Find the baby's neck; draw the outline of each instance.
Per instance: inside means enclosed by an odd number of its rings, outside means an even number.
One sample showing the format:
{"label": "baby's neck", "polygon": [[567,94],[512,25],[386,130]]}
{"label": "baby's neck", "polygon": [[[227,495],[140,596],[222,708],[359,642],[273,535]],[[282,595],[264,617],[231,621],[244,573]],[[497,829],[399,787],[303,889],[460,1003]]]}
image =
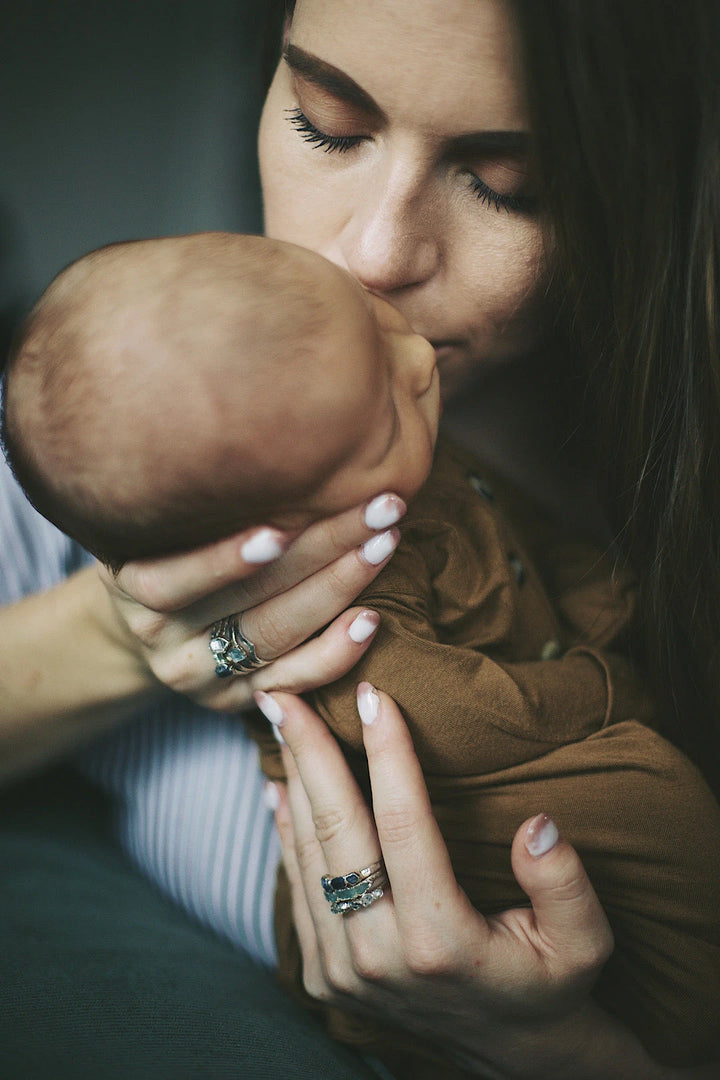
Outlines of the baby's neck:
{"label": "baby's neck", "polygon": [[485,461],[493,470],[510,481],[542,505],[572,532],[585,534],[602,543],[608,542],[608,531],[594,488],[592,478],[578,466],[575,455],[553,414],[552,403],[547,397],[547,367],[543,367],[543,359],[537,357],[530,361],[511,365],[475,387],[471,393],[459,395],[458,401],[447,403],[443,414],[442,430],[453,439]]}

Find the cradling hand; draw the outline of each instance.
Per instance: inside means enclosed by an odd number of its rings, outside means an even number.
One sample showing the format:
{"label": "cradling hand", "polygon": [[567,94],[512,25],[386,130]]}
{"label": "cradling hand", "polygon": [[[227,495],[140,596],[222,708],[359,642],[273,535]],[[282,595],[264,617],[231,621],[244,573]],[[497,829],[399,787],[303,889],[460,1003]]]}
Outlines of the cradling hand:
{"label": "cradling hand", "polygon": [[[370,644],[379,619],[376,613],[359,608],[346,609],[388,561],[400,537],[394,526],[405,512],[405,503],[395,495],[384,493],[362,506],[313,524],[296,537],[268,528],[255,528],[192,552],[126,564],[116,576],[101,566],[100,572],[130,643],[159,682],[211,708],[230,712],[251,705],[253,691],[283,688],[298,693],[320,686],[345,674]],[[251,643],[263,664],[241,677],[217,678],[215,660],[209,648],[212,626],[230,616],[241,640]]]}
{"label": "cradling hand", "polygon": [[[432,812],[425,783],[407,728],[393,700],[361,683],[359,703],[372,790],[372,811],[367,806],[332,734],[305,701],[285,693],[257,694],[258,706],[281,728],[287,783],[271,787],[293,901],[293,915],[303,955],[304,986],[313,997],[399,1027],[443,1049],[451,1061],[484,1078],[563,1078],[604,1080],[661,1077],[637,1040],[593,1003],[589,991],[612,949],[612,935],[603,911],[574,849],[560,838],[552,822],[542,813],[519,826],[512,848],[512,868],[531,904],[487,919],[474,909],[457,883],[445,845]],[[335,877],[370,866],[383,859],[389,885],[369,906],[343,914],[333,913],[321,886],[321,876]]]}

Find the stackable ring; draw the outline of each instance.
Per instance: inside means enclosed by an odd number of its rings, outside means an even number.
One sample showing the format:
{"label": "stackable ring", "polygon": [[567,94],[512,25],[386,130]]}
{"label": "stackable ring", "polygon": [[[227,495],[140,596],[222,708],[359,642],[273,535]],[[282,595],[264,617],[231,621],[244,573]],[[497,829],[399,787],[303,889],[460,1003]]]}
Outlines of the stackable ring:
{"label": "stackable ring", "polygon": [[233,675],[246,675],[270,663],[258,657],[254,645],[242,632],[239,625],[239,616],[229,616],[215,623],[210,630],[209,649],[215,661],[215,675],[219,678],[226,678]]}
{"label": "stackable ring", "polygon": [[324,896],[330,904],[331,911],[335,914],[344,914],[368,907],[383,896],[389,884],[384,861],[380,860],[361,869],[337,876],[323,875],[321,881]]}

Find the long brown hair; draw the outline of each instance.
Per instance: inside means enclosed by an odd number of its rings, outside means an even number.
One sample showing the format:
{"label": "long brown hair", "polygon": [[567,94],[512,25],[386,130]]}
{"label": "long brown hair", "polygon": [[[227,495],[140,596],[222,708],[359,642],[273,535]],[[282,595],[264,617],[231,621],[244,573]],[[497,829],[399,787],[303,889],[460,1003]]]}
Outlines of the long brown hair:
{"label": "long brown hair", "polygon": [[[713,0],[513,0],[522,43],[541,201],[552,239],[552,289],[558,312],[558,335],[573,356],[575,380],[583,386],[584,423],[606,509],[620,546],[641,581],[638,650],[654,685],[666,734],[696,760],[711,781],[720,788],[720,479],[720,376],[718,306],[720,283],[720,4]],[[273,40],[278,44],[282,19],[292,16],[293,0],[275,3]]]}
{"label": "long brown hair", "polygon": [[720,769],[720,377],[718,310],[720,283],[720,4],[715,0],[561,0],[516,0],[515,8],[523,44],[540,192],[553,236],[554,288],[566,337],[571,341],[585,388],[586,420],[610,520],[640,580],[640,633],[643,658],[657,694],[667,735],[684,748],[717,786]]}

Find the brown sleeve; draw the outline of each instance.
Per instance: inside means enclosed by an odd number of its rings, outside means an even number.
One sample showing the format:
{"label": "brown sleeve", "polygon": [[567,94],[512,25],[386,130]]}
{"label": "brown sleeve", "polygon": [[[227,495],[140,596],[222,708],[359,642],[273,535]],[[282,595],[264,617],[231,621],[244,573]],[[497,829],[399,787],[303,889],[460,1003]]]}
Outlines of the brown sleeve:
{"label": "brown sleeve", "polygon": [[333,731],[353,750],[362,750],[361,730],[356,705],[356,686],[363,679],[394,697],[408,723],[424,772],[459,775],[502,769],[545,753],[566,742],[579,740],[617,719],[642,718],[648,714],[646,699],[629,663],[621,656],[606,656],[592,649],[572,649],[562,659],[516,663],[497,661],[477,650],[438,642],[421,601],[413,596],[373,598],[373,606],[381,613],[381,625],[374,644],[347,676],[313,694],[313,703]]}
{"label": "brown sleeve", "polygon": [[492,775],[430,781],[431,798],[459,880],[475,906],[489,914],[527,902],[512,875],[509,850],[515,830],[528,817],[545,810],[556,821],[563,836],[576,846],[610,921],[615,937],[615,949],[593,992],[602,1005],[632,1028],[657,1060],[671,1064],[692,1064],[720,1054],[720,809],[696,768],[676,749],[644,725],[628,722],[608,727],[578,743],[564,746],[538,759]]}

